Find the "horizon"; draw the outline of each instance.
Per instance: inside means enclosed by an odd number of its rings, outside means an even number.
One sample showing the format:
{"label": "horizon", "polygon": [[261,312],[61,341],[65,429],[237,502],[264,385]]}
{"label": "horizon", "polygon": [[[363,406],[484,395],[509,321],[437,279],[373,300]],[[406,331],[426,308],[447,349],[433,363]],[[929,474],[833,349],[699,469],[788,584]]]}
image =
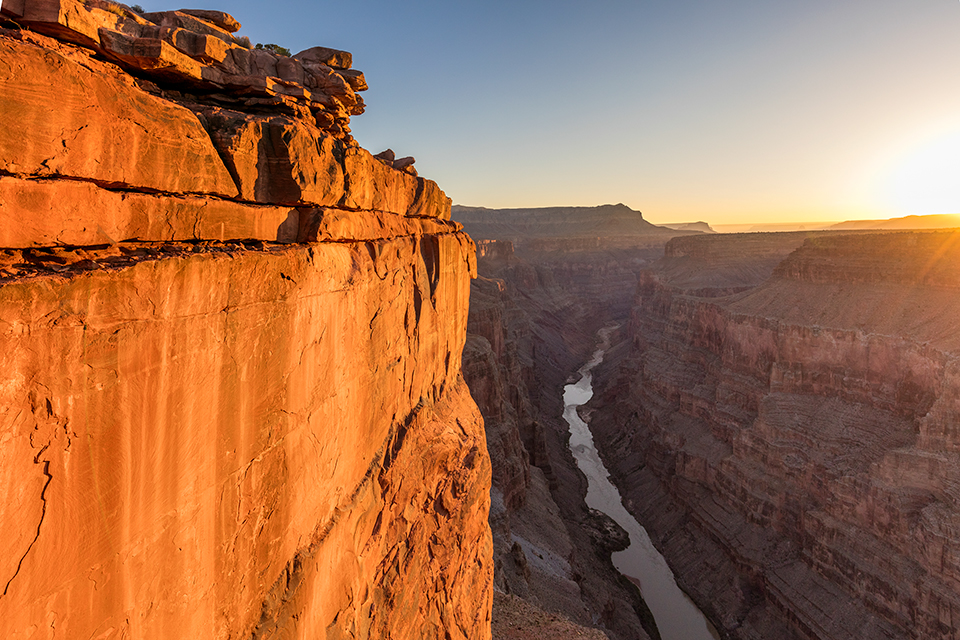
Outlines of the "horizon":
{"label": "horizon", "polygon": [[[960,211],[960,93],[955,77],[960,55],[960,2],[853,1],[840,5],[822,0],[797,5],[744,0],[731,4],[604,1],[587,9],[571,1],[448,5],[418,0],[401,5],[375,0],[338,7],[335,15],[303,0],[284,0],[271,4],[211,0],[205,7],[229,12],[245,25],[239,33],[256,42],[280,44],[294,52],[319,45],[350,51],[369,84],[367,113],[353,120],[353,135],[374,153],[386,148],[417,157],[419,173],[436,180],[454,201],[492,208],[591,206],[597,202],[623,202],[654,222],[705,221],[711,224],[808,223],[951,213]],[[149,11],[171,8],[153,0],[141,4]]]}
{"label": "horizon", "polygon": [[[644,212],[630,208],[640,214],[643,220],[658,226],[672,226],[696,224],[706,224],[719,233],[737,233],[753,231],[785,231],[824,230],[847,223],[889,223],[916,218],[920,222],[926,222],[916,227],[891,227],[899,229],[929,230],[960,227],[960,212],[939,214],[912,214],[887,218],[868,218],[841,220],[808,220],[804,221],[790,220],[766,221],[761,220],[732,223],[712,223],[707,220],[650,220]],[[607,207],[629,206],[622,203],[606,203],[591,205],[548,205],[540,207],[508,207],[500,208],[486,207],[454,202],[452,208],[481,209],[504,212],[511,211],[528,211],[544,209],[593,209]],[[939,224],[947,222],[944,218],[958,218],[949,222],[958,224]]]}

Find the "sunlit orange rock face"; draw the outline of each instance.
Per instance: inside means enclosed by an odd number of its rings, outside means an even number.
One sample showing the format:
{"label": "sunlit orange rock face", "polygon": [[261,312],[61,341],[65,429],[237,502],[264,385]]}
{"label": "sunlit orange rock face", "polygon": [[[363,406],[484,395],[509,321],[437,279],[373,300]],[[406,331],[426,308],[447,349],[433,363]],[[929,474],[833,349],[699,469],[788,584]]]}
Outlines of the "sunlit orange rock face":
{"label": "sunlit orange rock face", "polygon": [[591,427],[627,502],[671,563],[682,585],[731,638],[918,639],[960,637],[960,378],[960,231],[852,235],[754,235],[677,239],[668,244],[666,257],[641,279],[630,329],[630,352],[603,375]]}
{"label": "sunlit orange rock face", "polygon": [[[181,67],[160,64],[168,58],[193,60],[197,68],[216,67],[216,55],[197,51],[198,35],[224,32],[236,22],[218,13],[132,15],[109,4],[3,2],[4,11],[42,32],[0,30],[0,333],[0,632],[2,638],[490,638],[492,554],[488,523],[490,468],[480,415],[460,374],[470,281],[476,272],[473,243],[449,217],[449,201],[435,184],[379,161],[345,163],[345,156],[364,154],[348,136],[345,117],[359,103],[313,109],[289,80],[274,92],[270,70],[293,62],[265,51],[268,70],[246,82],[263,90],[256,97],[210,75],[220,92],[212,99]],[[132,24],[163,44],[154,58],[145,43],[119,56],[114,33],[131,34]],[[324,50],[330,62],[348,67],[349,54]],[[326,77],[359,77],[328,66]],[[322,70],[313,49],[306,66]]]}

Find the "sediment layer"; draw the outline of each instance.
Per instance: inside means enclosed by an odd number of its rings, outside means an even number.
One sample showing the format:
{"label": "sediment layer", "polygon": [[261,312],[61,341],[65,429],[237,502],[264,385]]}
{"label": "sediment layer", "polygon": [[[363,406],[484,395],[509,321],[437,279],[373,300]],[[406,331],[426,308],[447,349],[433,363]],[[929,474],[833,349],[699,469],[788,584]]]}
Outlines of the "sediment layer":
{"label": "sediment layer", "polygon": [[[956,232],[812,236],[774,268],[758,259],[741,283],[715,281],[716,288],[690,286],[692,270],[677,271],[678,247],[667,245],[667,259],[642,277],[627,338],[598,379],[591,424],[609,469],[633,512],[671,564],[682,585],[730,638],[960,638],[960,565],[954,561],[960,541],[951,523],[958,519],[957,356],[954,274],[957,268]],[[751,237],[696,238],[712,246],[712,255],[730,254]],[[754,277],[766,267],[770,276],[758,285]],[[731,283],[744,288],[729,295]]]}

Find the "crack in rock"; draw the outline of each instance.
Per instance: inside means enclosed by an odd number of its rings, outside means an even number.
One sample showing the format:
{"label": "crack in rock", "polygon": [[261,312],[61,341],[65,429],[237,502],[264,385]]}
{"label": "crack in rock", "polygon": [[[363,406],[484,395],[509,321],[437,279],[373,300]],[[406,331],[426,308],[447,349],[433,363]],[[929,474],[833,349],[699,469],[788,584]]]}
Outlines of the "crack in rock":
{"label": "crack in rock", "polygon": [[[40,521],[38,522],[36,534],[19,561],[14,575],[8,580],[0,597],[1,598],[6,596],[9,590],[11,584],[18,575],[22,567],[24,561],[36,543],[39,538],[40,532],[46,513],[47,503],[45,494],[52,480],[52,475],[49,470],[50,461],[43,461],[43,472],[47,479],[40,494],[42,505]],[[51,446],[47,444],[38,452],[34,459],[34,464],[41,464],[40,457]]]}

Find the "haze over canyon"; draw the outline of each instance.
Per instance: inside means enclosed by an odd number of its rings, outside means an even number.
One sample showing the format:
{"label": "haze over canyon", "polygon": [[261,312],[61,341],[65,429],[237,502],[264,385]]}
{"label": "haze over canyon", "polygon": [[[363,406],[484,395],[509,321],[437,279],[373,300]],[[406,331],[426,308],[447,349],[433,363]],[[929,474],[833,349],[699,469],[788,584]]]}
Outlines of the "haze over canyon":
{"label": "haze over canyon", "polygon": [[743,640],[960,639],[960,236],[952,217],[859,221],[815,231],[724,234],[702,221],[658,226],[627,205],[499,209],[454,205],[438,183],[419,175],[415,158],[388,149],[367,151],[352,137],[352,118],[365,112],[366,78],[347,51],[319,46],[292,53],[277,45],[251,45],[233,15],[215,10],[146,11],[107,0],[3,0],[0,47],[0,540],[0,637],[14,639],[198,639]]}

